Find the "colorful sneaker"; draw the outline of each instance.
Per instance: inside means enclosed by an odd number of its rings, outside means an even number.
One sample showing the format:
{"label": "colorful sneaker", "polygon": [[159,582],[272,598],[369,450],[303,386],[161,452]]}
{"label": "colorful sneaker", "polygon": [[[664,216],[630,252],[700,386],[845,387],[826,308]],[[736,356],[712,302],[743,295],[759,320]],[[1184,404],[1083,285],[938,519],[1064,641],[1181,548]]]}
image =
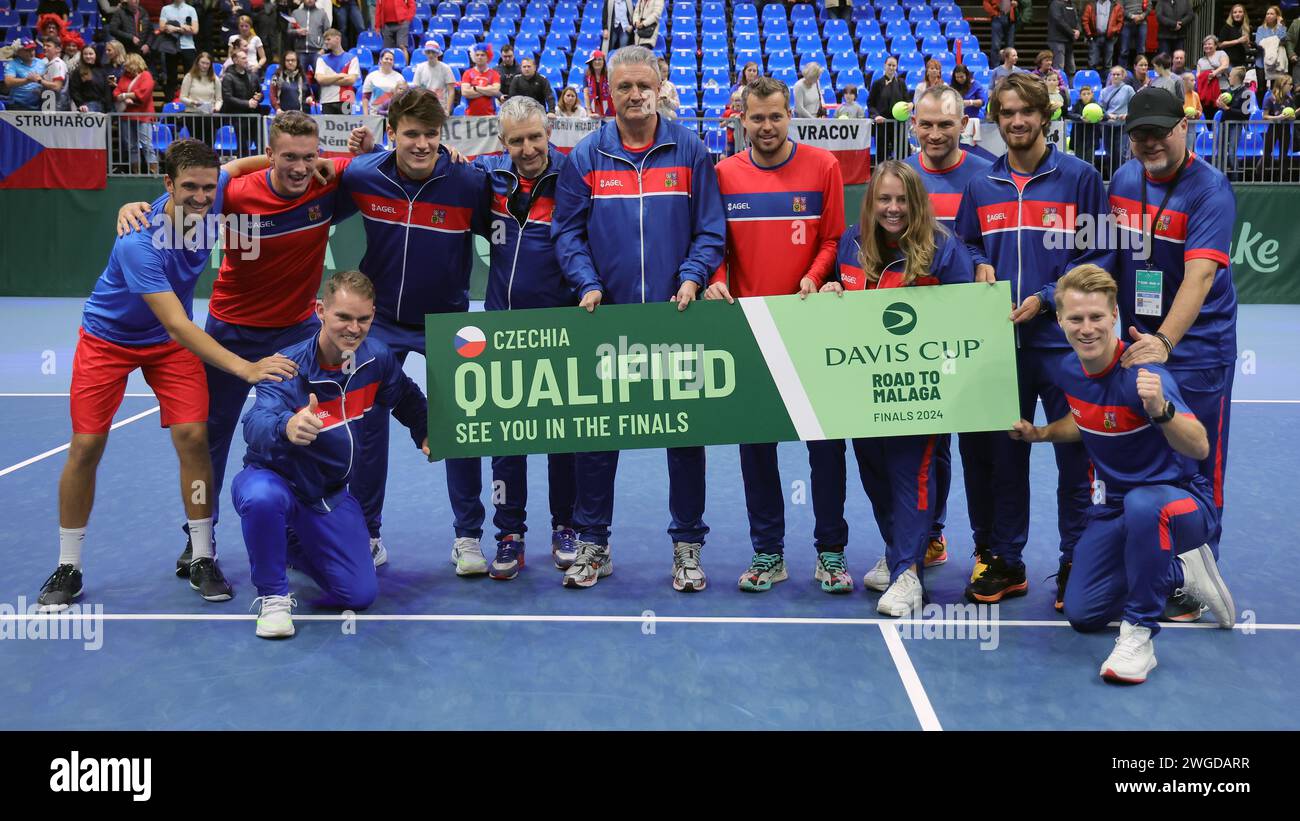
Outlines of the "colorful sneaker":
{"label": "colorful sneaker", "polygon": [[992,555],[988,546],[977,545],[974,552],[975,562],[971,575],[971,582],[977,581],[984,573],[992,562]]}
{"label": "colorful sneaker", "polygon": [[924,560],[924,566],[928,568],[938,566],[944,564],[948,561],[947,544],[946,537],[941,535],[937,538],[930,538]]}
{"label": "colorful sneaker", "polygon": [[849,593],[853,592],[853,578],[848,570],[844,551],[823,551],[818,553],[814,577],[821,585],[821,589],[825,592],[834,594]]}
{"label": "colorful sneaker", "polygon": [[71,564],[60,564],[43,585],[37,600],[38,609],[49,612],[66,610],[83,592],[83,578],[82,571]]}
{"label": "colorful sneaker", "polygon": [[565,570],[562,583],[565,587],[576,588],[586,588],[594,586],[600,577],[609,576],[612,572],[612,563],[610,547],[580,540],[575,542],[576,552],[573,564]]}
{"label": "colorful sneaker", "polygon": [[488,571],[489,577],[499,580],[510,580],[515,578],[525,563],[525,547],[520,534],[509,534],[497,542],[497,550],[496,555]]}
{"label": "colorful sneaker", "polygon": [[1187,623],[1198,621],[1209,607],[1184,589],[1177,589],[1167,600],[1165,609],[1161,620],[1174,622]]}
{"label": "colorful sneaker", "polygon": [[574,563],[576,555],[577,533],[567,525],[553,529],[551,547],[553,560],[557,569],[565,570]]}
{"label": "colorful sneaker", "polygon": [[388,555],[381,537],[372,537],[370,540],[370,548],[374,566],[377,568],[387,563],[388,559]]}
{"label": "colorful sneaker", "polygon": [[1057,573],[1047,579],[1056,578],[1056,594],[1054,603],[1054,607],[1057,612],[1063,612],[1064,608],[1064,598],[1070,572],[1073,564],[1067,562],[1060,565]]}
{"label": "colorful sneaker", "polygon": [[763,592],[771,589],[773,584],[786,580],[788,576],[783,554],[755,553],[751,561],[751,565],[739,579],[739,589],[748,592]]}
{"label": "colorful sneaker", "polygon": [[456,574],[460,576],[482,575],[488,572],[488,563],[481,550],[479,539],[470,537],[458,537],[454,541],[451,553],[451,560],[456,566]]}
{"label": "colorful sneaker", "polygon": [[[192,542],[186,529],[187,540],[185,548],[176,561],[176,576],[182,578],[189,578],[190,572],[190,566],[193,561],[193,549]],[[217,546],[215,528],[212,535],[212,544],[213,556],[215,559]]]}
{"label": "colorful sneaker", "polygon": [[1021,564],[1014,568],[1009,567],[1001,557],[994,557],[985,572],[965,589],[965,595],[968,600],[975,603],[995,603],[1005,598],[1022,596],[1027,593],[1028,586],[1025,574],[1025,566]]}
{"label": "colorful sneaker", "polygon": [[676,591],[695,592],[704,590],[707,585],[707,579],[700,563],[701,543],[676,542],[674,546],[673,586]]}
{"label": "colorful sneaker", "polygon": [[863,583],[866,588],[884,593],[889,588],[891,583],[889,566],[886,557],[882,556],[868,573],[864,576]]}
{"label": "colorful sneaker", "polygon": [[1229,629],[1235,624],[1235,603],[1217,568],[1217,563],[1208,545],[1204,545],[1181,554],[1177,558],[1183,563],[1184,577],[1184,585],[1183,590],[1205,604],[1218,623],[1220,628]]}
{"label": "colorful sneaker", "polygon": [[1100,675],[1107,680],[1122,683],[1137,684],[1145,681],[1149,672],[1157,666],[1150,629],[1125,622],[1120,623],[1120,634],[1111,653],[1101,666]]}
{"label": "colorful sneaker", "polygon": [[289,596],[270,595],[257,597],[251,605],[262,604],[256,624],[256,636],[271,639],[292,637],[296,631],[291,618],[291,607],[298,603]]}
{"label": "colorful sneaker", "polygon": [[202,598],[210,602],[217,602],[230,600],[233,595],[233,590],[225,578],[215,558],[204,557],[195,560],[191,563],[189,572],[190,586],[193,590],[197,591]]}
{"label": "colorful sneaker", "polygon": [[909,567],[906,571],[899,575],[880,598],[877,607],[878,612],[893,617],[908,617],[921,612],[923,597],[923,588],[916,571]]}

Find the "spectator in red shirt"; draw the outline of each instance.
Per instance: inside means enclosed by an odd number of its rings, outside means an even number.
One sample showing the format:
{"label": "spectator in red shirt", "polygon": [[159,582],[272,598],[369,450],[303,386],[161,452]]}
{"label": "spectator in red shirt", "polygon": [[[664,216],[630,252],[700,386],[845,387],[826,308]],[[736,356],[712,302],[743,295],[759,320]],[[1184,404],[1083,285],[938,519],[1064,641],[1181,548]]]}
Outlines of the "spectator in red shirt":
{"label": "spectator in red shirt", "polygon": [[[133,53],[127,56],[123,73],[119,79],[113,96],[119,111],[154,113],[153,91],[155,83],[141,55]],[[148,164],[149,174],[158,175],[157,155],[153,143],[153,117],[145,117],[124,117],[120,119],[122,144],[129,156],[131,173],[143,173],[143,168],[138,171],[142,151]]]}
{"label": "spectator in red shirt", "polygon": [[502,97],[500,76],[496,70],[489,67],[487,50],[480,46],[476,46],[471,53],[475,64],[465,71],[462,77],[461,88],[462,95],[467,102],[466,114],[470,116],[491,116],[496,114],[495,99]]}
{"label": "spectator in red shirt", "polygon": [[586,61],[587,68],[585,76],[583,94],[585,107],[590,116],[598,118],[615,116],[609,89],[609,79],[604,52],[596,49]]}
{"label": "spectator in red shirt", "polygon": [[375,27],[382,35],[384,48],[399,48],[409,57],[408,49],[410,24],[415,14],[415,0],[378,0],[374,7],[374,19]]}

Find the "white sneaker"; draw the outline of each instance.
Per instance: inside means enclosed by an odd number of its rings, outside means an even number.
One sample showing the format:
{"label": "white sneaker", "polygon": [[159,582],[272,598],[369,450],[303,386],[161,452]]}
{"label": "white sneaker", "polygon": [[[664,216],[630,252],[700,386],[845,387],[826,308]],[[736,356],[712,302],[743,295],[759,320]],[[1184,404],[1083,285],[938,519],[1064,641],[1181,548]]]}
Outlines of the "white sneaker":
{"label": "white sneaker", "polygon": [[374,537],[370,539],[370,545],[371,553],[374,565],[377,568],[387,563],[388,559],[388,555],[385,546],[383,545],[381,537]]}
{"label": "white sneaker", "polygon": [[865,587],[880,592],[884,592],[888,590],[890,586],[890,569],[886,558],[882,556],[871,570],[864,576],[863,583]]}
{"label": "white sneaker", "polygon": [[880,613],[895,617],[908,617],[921,612],[922,606],[923,588],[915,570],[909,568],[893,582],[879,600],[877,608]]}
{"label": "white sneaker", "polygon": [[1178,559],[1183,562],[1184,576],[1184,590],[1202,602],[1218,622],[1220,628],[1229,629],[1235,624],[1235,603],[1219,572],[1212,551],[1207,544],[1179,555]]}
{"label": "white sneaker", "polygon": [[456,566],[456,574],[460,576],[480,575],[488,573],[488,563],[481,550],[479,539],[468,537],[460,537],[455,539],[451,553],[451,560]]}
{"label": "white sneaker", "polygon": [[289,596],[270,595],[258,597],[252,604],[261,603],[261,608],[256,624],[256,636],[264,638],[286,638],[295,635],[295,629],[291,619],[291,607],[296,606],[297,602]]}
{"label": "white sneaker", "polygon": [[1100,675],[1107,680],[1135,684],[1144,682],[1149,672],[1157,666],[1150,629],[1121,621],[1119,635],[1116,640],[1114,649],[1101,666]]}
{"label": "white sneaker", "polygon": [[707,579],[700,562],[701,543],[675,542],[674,550],[673,588],[678,591],[696,592],[704,590],[707,585]]}
{"label": "white sneaker", "polygon": [[612,571],[611,549],[609,545],[602,546],[594,543],[578,540],[576,544],[576,557],[574,563],[564,571],[562,581],[563,587],[576,588],[587,588],[595,585],[599,578],[610,575]]}

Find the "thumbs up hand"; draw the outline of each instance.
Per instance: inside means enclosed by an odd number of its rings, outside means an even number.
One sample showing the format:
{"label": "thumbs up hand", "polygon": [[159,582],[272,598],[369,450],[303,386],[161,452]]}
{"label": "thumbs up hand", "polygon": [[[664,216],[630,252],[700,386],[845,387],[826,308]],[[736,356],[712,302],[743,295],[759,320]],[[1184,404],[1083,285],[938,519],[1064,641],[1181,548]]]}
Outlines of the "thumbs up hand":
{"label": "thumbs up hand", "polygon": [[293,444],[303,446],[311,444],[317,437],[324,424],[319,417],[319,404],[316,396],[313,392],[309,397],[309,404],[291,417],[286,425],[286,437]]}

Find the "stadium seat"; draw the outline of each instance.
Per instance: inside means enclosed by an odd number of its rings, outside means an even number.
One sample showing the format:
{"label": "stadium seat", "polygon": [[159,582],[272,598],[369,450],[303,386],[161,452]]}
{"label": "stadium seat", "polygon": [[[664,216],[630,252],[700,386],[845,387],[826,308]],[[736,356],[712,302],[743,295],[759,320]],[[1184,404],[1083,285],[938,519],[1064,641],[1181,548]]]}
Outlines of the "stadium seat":
{"label": "stadium seat", "polygon": [[882,26],[887,26],[891,24],[904,23],[906,22],[905,14],[901,8],[897,6],[885,6],[878,9],[879,12],[878,19]]}
{"label": "stadium seat", "polygon": [[1072,82],[1072,87],[1076,89],[1080,88],[1084,85],[1089,85],[1096,91],[1102,87],[1100,76],[1097,71],[1090,69],[1081,69],[1075,72]]}
{"label": "stadium seat", "polygon": [[579,63],[572,66],[569,71],[567,81],[567,85],[572,85],[581,89],[584,84],[586,67],[584,63]]}
{"label": "stadium seat", "polygon": [[733,47],[737,52],[742,51],[752,51],[759,50],[761,46],[761,42],[757,35],[741,35],[734,38]]}
{"label": "stadium seat", "polygon": [[863,72],[858,67],[852,67],[837,73],[835,77],[835,86],[837,90],[841,90],[848,85],[855,85],[861,90],[867,87]]}
{"label": "stadium seat", "polygon": [[919,40],[933,36],[943,39],[942,30],[940,24],[932,20],[927,20],[917,24],[915,28],[915,35]]}
{"label": "stadium seat", "polygon": [[702,89],[714,85],[730,89],[732,84],[729,70],[725,68],[711,68],[701,70],[699,75]]}
{"label": "stadium seat", "polygon": [[536,54],[542,50],[542,46],[538,34],[534,32],[529,32],[525,34],[521,33],[515,38],[514,45],[517,51],[529,54]]}
{"label": "stadium seat", "polygon": [[213,149],[222,154],[232,154],[236,152],[238,145],[234,128],[230,125],[224,125],[219,128],[215,134],[212,145]]}
{"label": "stadium seat", "polygon": [[874,33],[863,36],[859,44],[859,51],[864,52],[883,50],[887,49],[887,41],[881,34]]}
{"label": "stadium seat", "polygon": [[547,35],[543,46],[543,50],[559,50],[567,53],[571,53],[573,49],[573,39],[571,34],[553,31]]}
{"label": "stadium seat", "polygon": [[499,19],[518,20],[522,15],[519,4],[514,2],[504,2],[498,5],[494,19]]}
{"label": "stadium seat", "polygon": [[899,55],[901,60],[903,55],[910,53],[917,53],[919,56],[919,45],[916,40],[909,35],[889,38],[888,50],[892,53]]}
{"label": "stadium seat", "polygon": [[812,20],[816,19],[815,7],[809,3],[800,3],[793,6],[790,13],[790,19],[793,20],[807,19]]}
{"label": "stadium seat", "polygon": [[768,52],[777,51],[788,51],[792,50],[791,41],[786,33],[768,35],[764,40],[764,50]]}
{"label": "stadium seat", "polygon": [[[541,66],[556,67],[562,71],[567,70],[570,61],[567,53],[557,49],[547,49],[541,53],[539,62]],[[519,59],[518,53],[516,59]]]}
{"label": "stadium seat", "polygon": [[673,50],[686,49],[694,51],[698,48],[698,40],[696,36],[693,32],[681,32],[674,30],[671,42],[671,47]]}
{"label": "stadium seat", "polygon": [[[710,17],[725,18],[726,12],[725,3],[719,2],[704,2],[701,7],[701,17]],[[737,4],[739,9],[741,4]]]}
{"label": "stadium seat", "polygon": [[890,40],[901,37],[911,38],[913,35],[911,28],[905,21],[892,22],[885,25],[885,37]]}
{"label": "stadium seat", "polygon": [[754,62],[762,66],[763,64],[762,53],[758,50],[748,50],[736,49],[734,57],[734,65],[741,66],[748,62]]}
{"label": "stadium seat", "polygon": [[874,21],[876,17],[874,8],[865,4],[854,5],[852,9],[850,17],[852,21],[859,25],[864,22],[869,20]]}
{"label": "stadium seat", "polygon": [[857,49],[853,43],[852,38],[847,35],[839,35],[839,36],[828,38],[826,46],[826,50],[828,54],[833,55],[842,53],[851,54],[857,54]]}
{"label": "stadium seat", "polygon": [[937,34],[925,37],[921,44],[921,49],[922,53],[936,56],[940,53],[947,53],[949,50],[947,40],[940,35]]}
{"label": "stadium seat", "polygon": [[811,18],[802,18],[794,20],[793,27],[793,32],[796,37],[807,35],[819,36],[819,31],[817,21]]}
{"label": "stadium seat", "polygon": [[487,2],[483,2],[480,0],[476,2],[471,2],[467,4],[464,10],[464,16],[476,18],[480,20],[488,20],[491,16],[491,11]]}
{"label": "stadium seat", "polygon": [[[718,51],[710,50],[703,51],[701,63],[701,68],[728,68],[730,63],[726,49]],[[759,58],[752,58],[757,62]]]}
{"label": "stadium seat", "polygon": [[798,81],[799,77],[793,66],[784,66],[775,69],[769,68],[768,75],[783,82],[788,86],[792,86]]}
{"label": "stadium seat", "polygon": [[814,34],[798,37],[795,43],[794,51],[799,54],[803,54],[823,51],[823,46],[819,36]]}
{"label": "stadium seat", "polygon": [[360,33],[357,39],[357,46],[368,49],[373,51],[377,51],[383,48],[383,41],[381,36],[377,31],[371,30],[367,30]]}
{"label": "stadium seat", "polygon": [[455,50],[467,50],[476,44],[478,40],[473,33],[467,32],[457,32],[451,36],[450,49]]}
{"label": "stadium seat", "polygon": [[832,18],[825,22],[822,33],[828,38],[842,35],[849,36],[850,32],[847,20]]}
{"label": "stadium seat", "polygon": [[375,67],[375,62],[373,54],[368,48],[358,48],[353,50],[358,60],[358,66],[363,72],[367,72],[371,70]]}
{"label": "stadium seat", "polygon": [[458,22],[456,32],[466,32],[480,37],[484,34],[486,30],[483,23],[483,19],[475,17],[464,17]]}
{"label": "stadium seat", "polygon": [[583,59],[593,51],[599,49],[601,42],[601,38],[599,32],[594,32],[580,33],[577,36],[574,47],[574,55],[583,55]]}
{"label": "stadium seat", "polygon": [[964,19],[957,19],[944,22],[943,29],[945,35],[951,38],[971,33],[970,24]]}
{"label": "stadium seat", "polygon": [[949,83],[952,71],[956,64],[956,58],[952,53],[945,50],[931,55],[935,59],[942,65],[944,74],[944,81]]}
{"label": "stadium seat", "polygon": [[987,71],[989,68],[989,61],[987,55],[979,51],[964,51],[962,62],[973,70],[983,70]]}
{"label": "stadium seat", "polygon": [[924,60],[921,54],[915,50],[911,50],[898,55],[900,72],[908,73],[909,77],[909,86],[915,84],[915,80],[912,73],[915,72],[915,77],[923,76],[924,70]]}
{"label": "stadium seat", "polygon": [[170,114],[183,113],[186,109],[185,104],[180,102],[170,102],[164,104],[162,111],[165,114]]}
{"label": "stadium seat", "polygon": [[872,18],[855,23],[855,37],[861,38],[871,35],[879,36],[883,36],[883,31],[879,22]]}
{"label": "stadium seat", "polygon": [[724,34],[705,34],[701,39],[699,45],[702,50],[709,51],[726,51],[728,47],[728,37]]}
{"label": "stadium seat", "polygon": [[835,73],[839,73],[851,68],[860,68],[860,63],[856,53],[833,52],[829,54],[828,66],[829,70]]}

